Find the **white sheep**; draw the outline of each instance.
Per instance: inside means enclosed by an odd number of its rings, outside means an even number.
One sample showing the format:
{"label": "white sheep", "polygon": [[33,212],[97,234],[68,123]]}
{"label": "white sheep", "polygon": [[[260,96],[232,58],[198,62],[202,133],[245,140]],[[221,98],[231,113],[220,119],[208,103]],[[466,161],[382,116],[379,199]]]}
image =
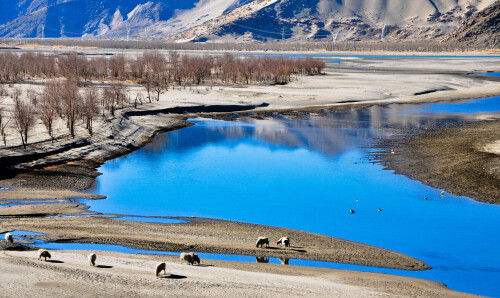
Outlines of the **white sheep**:
{"label": "white sheep", "polygon": [[256,247],[258,248],[260,245],[261,249],[265,243],[266,247],[270,246],[269,245],[269,239],[266,237],[259,237],[256,242]]}
{"label": "white sheep", "polygon": [[5,240],[10,243],[13,243],[13,238],[11,234],[10,233],[6,233],[5,236]]}
{"label": "white sheep", "polygon": [[193,257],[189,254],[184,252],[182,253],[181,253],[180,257],[180,261],[183,262],[185,261],[187,264],[193,265],[194,264]]}
{"label": "white sheep", "polygon": [[200,263],[200,259],[198,255],[192,252],[191,252],[188,254],[192,257],[193,263],[195,263],[199,265]]}
{"label": "white sheep", "polygon": [[38,260],[42,260],[40,259],[44,258],[44,261],[47,261],[47,258],[51,259],[51,256],[49,252],[45,249],[39,249],[38,252]]}
{"label": "white sheep", "polygon": [[95,266],[96,256],[96,254],[94,253],[90,253],[88,257],[88,260],[90,264],[90,266]]}
{"label": "white sheep", "polygon": [[277,245],[278,245],[282,244],[281,245],[286,247],[290,246],[290,239],[287,237],[283,237],[278,240]]}
{"label": "white sheep", "polygon": [[163,263],[159,263],[156,267],[156,276],[159,276],[160,272],[163,271],[165,275],[166,273],[166,263],[162,262]]}

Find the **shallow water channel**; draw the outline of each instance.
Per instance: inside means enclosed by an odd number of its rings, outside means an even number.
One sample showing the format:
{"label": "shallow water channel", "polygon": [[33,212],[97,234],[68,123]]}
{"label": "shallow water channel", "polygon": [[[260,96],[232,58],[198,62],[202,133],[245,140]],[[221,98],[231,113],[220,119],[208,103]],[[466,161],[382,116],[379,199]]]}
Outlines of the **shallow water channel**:
{"label": "shallow water channel", "polygon": [[[107,200],[87,201],[92,210],[104,213],[158,216],[189,216],[218,218],[291,228],[329,235],[391,249],[422,260],[434,268],[423,273],[337,264],[319,265],[328,267],[388,273],[435,280],[446,283],[451,289],[490,296],[500,296],[500,257],[497,252],[500,245],[500,206],[479,203],[468,198],[454,196],[447,193],[442,198],[441,191],[387,170],[367,158],[367,154],[378,150],[372,147],[378,139],[397,133],[401,127],[431,128],[459,121],[499,117],[500,102],[498,98],[429,104],[397,104],[348,110],[331,113],[325,118],[312,116],[305,120],[273,119],[264,120],[244,119],[234,122],[194,119],[195,126],[159,135],[151,144],[124,157],[107,162],[98,170],[104,174],[98,178],[94,192],[108,196]],[[290,264],[301,264],[299,260],[291,260]]]}

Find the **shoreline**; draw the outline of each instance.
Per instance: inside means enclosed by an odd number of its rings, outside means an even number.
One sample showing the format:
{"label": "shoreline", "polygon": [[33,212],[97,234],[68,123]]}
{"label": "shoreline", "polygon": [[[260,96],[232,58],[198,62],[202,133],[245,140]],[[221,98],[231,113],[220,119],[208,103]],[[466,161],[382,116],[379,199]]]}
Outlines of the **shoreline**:
{"label": "shoreline", "polygon": [[[6,207],[0,209],[3,220],[0,224],[1,229],[45,232],[45,239],[51,241],[65,241],[87,243],[96,242],[162,250],[211,252],[215,253],[256,254],[253,243],[260,233],[254,232],[265,226],[208,219],[195,220],[219,222],[218,225],[207,227],[190,226],[191,230],[181,230],[187,226],[164,225],[129,221],[124,224],[106,218],[87,210],[84,204],[53,202],[69,198],[63,194],[42,193],[48,189],[65,190],[81,190],[91,188],[98,174],[97,168],[106,161],[125,155],[146,145],[159,133],[179,129],[193,125],[185,120],[191,115],[201,116],[207,115],[229,121],[236,112],[241,115],[253,113],[258,116],[272,117],[275,112],[296,112],[298,117],[311,113],[320,113],[322,109],[344,109],[398,103],[418,103],[457,100],[457,93],[465,99],[500,95],[500,86],[493,84],[498,80],[490,80],[486,85],[483,79],[466,77],[472,81],[483,82],[470,89],[456,89],[433,92],[410,96],[383,95],[369,100],[349,100],[327,104],[313,105],[324,100],[312,100],[308,103],[308,95],[287,101],[276,98],[272,99],[270,105],[246,111],[231,111],[188,114],[166,114],[167,109],[198,109],[200,102],[185,102],[183,108],[170,102],[141,106],[137,109],[128,108],[117,111],[117,116],[110,120],[108,126],[103,126],[100,133],[105,133],[96,137],[67,140],[62,139],[55,145],[49,141],[35,143],[34,151],[29,152],[19,147],[10,147],[5,155],[0,156],[0,163],[11,163],[13,170],[12,175],[5,175],[5,169],[0,186],[12,188],[13,192],[0,191],[0,204],[17,200],[43,200],[41,204]],[[336,262],[373,266],[381,261],[386,268],[428,269],[427,265],[406,255],[376,247],[321,235],[310,236],[309,233],[273,227],[267,227],[275,238],[284,233],[291,233],[299,238],[304,237],[329,242],[329,248],[341,246],[344,254],[325,254],[321,249],[313,248],[308,259]],[[223,106],[244,107],[266,103],[259,92],[267,88],[260,86],[248,86],[244,88],[223,86],[216,95],[228,95],[220,104],[210,97],[206,106]],[[302,252],[273,252],[266,251],[266,256],[298,258]],[[192,240],[193,233],[202,236],[208,231],[218,233],[215,241],[208,239],[198,242]],[[234,225],[237,231],[246,231],[246,236],[221,234],[227,225]],[[175,241],[156,240],[156,236],[170,233]],[[89,217],[69,217],[43,218],[57,215],[98,215]],[[273,97],[284,89],[274,85],[269,97]],[[302,82],[310,79],[303,79],[285,90],[303,87]],[[485,86],[496,86],[494,91],[478,92]],[[124,238],[123,229],[131,228],[130,235]],[[397,280],[398,276],[385,276],[385,280]],[[431,87],[425,86],[416,91],[425,92]],[[145,230],[155,230],[152,234],[143,234]],[[180,226],[181,237],[174,233]],[[31,195],[25,193],[34,190],[40,191]],[[365,255],[367,251],[373,251],[368,259]],[[452,83],[455,78],[453,74],[448,74]],[[97,236],[87,231],[99,231]],[[358,253],[352,247],[360,247]],[[403,71],[412,73],[412,69]],[[76,198],[80,194],[72,193]],[[16,164],[16,159],[23,161]],[[415,263],[422,267],[415,268]],[[236,238],[236,244],[231,242]],[[299,106],[305,103],[310,105]]]}
{"label": "shoreline", "polygon": [[500,205],[500,153],[498,141],[500,137],[500,120],[490,120],[477,122],[461,122],[451,127],[427,130],[409,129],[403,132],[403,136],[383,140],[376,145],[383,150],[374,154],[375,159],[382,163],[387,170],[393,170],[396,174],[400,174],[455,195],[468,197],[479,202]]}
{"label": "shoreline", "polygon": [[[420,279],[354,271],[282,265],[219,261],[202,259],[200,266],[191,266],[180,264],[177,256],[163,256],[130,254],[96,251],[98,267],[90,267],[85,259],[90,251],[51,251],[54,262],[41,262],[36,260],[36,251],[16,252],[0,252],[0,263],[3,269],[0,275],[5,293],[14,293],[18,296],[48,295],[53,296],[66,296],[69,290],[73,295],[98,296],[105,292],[111,296],[163,296],[167,293],[174,296],[184,296],[189,289],[200,291],[206,296],[233,296],[252,297],[265,295],[282,296],[348,296],[385,297],[418,296],[435,297],[478,297],[476,296],[451,290],[442,283]],[[160,262],[166,262],[167,273],[160,278],[154,277],[154,267]],[[24,276],[22,280],[15,278],[17,274]]]}
{"label": "shoreline", "polygon": [[[70,203],[64,210],[82,210],[81,214],[70,212],[64,215],[76,215],[78,216],[53,217],[29,216],[5,217],[0,224],[0,231],[27,231],[43,234],[42,236],[30,236],[26,239],[36,239],[54,243],[93,243],[117,245],[142,250],[179,252],[192,251],[207,253],[294,259],[329,262],[414,271],[429,270],[430,266],[421,261],[400,253],[382,248],[329,236],[296,230],[263,225],[216,219],[184,217],[171,218],[184,221],[187,223],[155,223],[112,219],[112,215],[91,214],[93,216],[83,216],[85,211]],[[255,240],[260,236],[270,237],[270,248],[255,248]],[[291,247],[279,247],[274,243],[284,235],[291,238]],[[45,205],[30,205],[35,208],[44,209]]]}

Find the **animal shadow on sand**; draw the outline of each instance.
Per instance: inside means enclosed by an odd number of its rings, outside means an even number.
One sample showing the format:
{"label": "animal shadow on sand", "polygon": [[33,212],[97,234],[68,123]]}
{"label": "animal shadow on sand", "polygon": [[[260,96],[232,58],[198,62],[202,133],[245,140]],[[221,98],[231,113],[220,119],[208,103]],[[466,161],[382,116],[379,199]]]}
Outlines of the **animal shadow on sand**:
{"label": "animal shadow on sand", "polygon": [[57,260],[48,260],[45,262],[52,263],[65,263],[63,261]]}
{"label": "animal shadow on sand", "polygon": [[158,278],[173,279],[185,279],[188,277],[186,276],[173,274],[169,274],[167,275],[162,275],[158,276]]}
{"label": "animal shadow on sand", "polygon": [[195,266],[199,267],[214,267],[214,265],[210,264],[199,264]]}
{"label": "animal shadow on sand", "polygon": [[306,253],[307,251],[304,249],[298,249],[304,247],[298,247],[292,248],[291,246],[289,247],[283,248],[285,247],[276,247],[268,246],[270,247],[266,247],[266,249],[281,250],[286,250],[298,252],[302,253]]}
{"label": "animal shadow on sand", "polygon": [[96,265],[97,268],[108,269],[114,268],[112,267],[114,266],[105,265]]}

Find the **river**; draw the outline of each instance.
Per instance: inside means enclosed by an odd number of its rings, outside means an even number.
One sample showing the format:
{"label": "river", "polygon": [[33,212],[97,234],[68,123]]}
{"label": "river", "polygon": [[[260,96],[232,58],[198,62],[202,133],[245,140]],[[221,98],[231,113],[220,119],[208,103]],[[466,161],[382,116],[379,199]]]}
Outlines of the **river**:
{"label": "river", "polygon": [[500,246],[500,206],[480,203],[468,198],[447,194],[441,196],[441,190],[393,173],[366,156],[378,149],[373,147],[377,140],[400,132],[403,127],[431,128],[465,120],[471,121],[499,116],[500,97],[486,99],[427,104],[396,104],[330,112],[327,117],[319,117],[313,114],[307,119],[293,120],[287,118],[259,120],[249,118],[228,122],[205,119],[191,119],[195,126],[159,135],[151,144],[126,156],[105,163],[99,170],[103,175],[98,178],[94,192],[109,197],[105,200],[88,202],[92,210],[108,214],[210,217],[297,229],[334,236],[394,250],[424,261],[434,268],[423,272],[415,272],[336,264],[318,264],[318,266],[388,273],[441,281],[454,290],[500,297],[500,258],[497,251]]}

